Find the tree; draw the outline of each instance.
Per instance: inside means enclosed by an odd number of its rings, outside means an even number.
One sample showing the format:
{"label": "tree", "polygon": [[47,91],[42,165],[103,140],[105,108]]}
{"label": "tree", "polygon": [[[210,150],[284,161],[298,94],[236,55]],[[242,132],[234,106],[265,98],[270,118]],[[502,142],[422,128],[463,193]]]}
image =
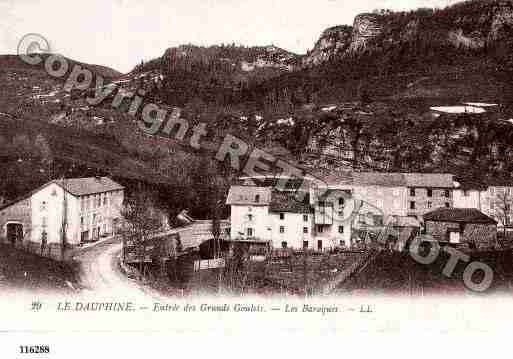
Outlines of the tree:
{"label": "tree", "polygon": [[511,224],[510,218],[512,213],[511,208],[511,204],[513,203],[513,199],[510,192],[510,188],[505,188],[497,192],[496,196],[492,200],[493,208],[496,219],[497,217],[501,223],[503,227],[504,235],[506,234],[506,227]]}
{"label": "tree", "polygon": [[122,216],[125,220],[125,224],[123,232],[123,238],[124,248],[126,248],[129,239],[134,245],[139,264],[140,275],[144,277],[145,242],[154,234],[163,228],[164,224],[162,212],[156,206],[153,195],[145,191],[139,191],[126,201],[121,211]]}
{"label": "tree", "polygon": [[53,163],[53,156],[52,151],[49,145],[47,140],[43,135],[39,134],[36,136],[35,143],[35,147],[41,159],[41,161],[44,166],[47,170],[51,169],[51,167]]}

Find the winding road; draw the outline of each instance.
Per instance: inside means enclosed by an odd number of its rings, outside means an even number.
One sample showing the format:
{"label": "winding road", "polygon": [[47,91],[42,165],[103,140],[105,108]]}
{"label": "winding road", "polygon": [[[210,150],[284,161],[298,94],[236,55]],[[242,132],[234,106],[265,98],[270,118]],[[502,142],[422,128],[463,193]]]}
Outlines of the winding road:
{"label": "winding road", "polygon": [[122,248],[122,243],[116,239],[112,239],[81,250],[73,257],[79,264],[80,268],[79,277],[79,283],[83,293],[106,296],[117,298],[131,298],[149,300],[161,300],[165,298],[154,290],[137,282],[137,281],[130,279],[123,273],[119,265],[119,258]]}

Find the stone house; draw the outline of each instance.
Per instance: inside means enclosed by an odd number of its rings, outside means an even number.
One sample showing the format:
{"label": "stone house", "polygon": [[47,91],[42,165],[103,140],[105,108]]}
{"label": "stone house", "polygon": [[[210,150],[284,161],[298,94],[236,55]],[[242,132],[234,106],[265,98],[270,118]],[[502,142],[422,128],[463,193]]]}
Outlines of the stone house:
{"label": "stone house", "polygon": [[474,208],[440,208],[424,215],[424,222],[426,233],[440,242],[458,246],[465,246],[474,249],[492,249],[496,246],[497,238],[497,221]]}

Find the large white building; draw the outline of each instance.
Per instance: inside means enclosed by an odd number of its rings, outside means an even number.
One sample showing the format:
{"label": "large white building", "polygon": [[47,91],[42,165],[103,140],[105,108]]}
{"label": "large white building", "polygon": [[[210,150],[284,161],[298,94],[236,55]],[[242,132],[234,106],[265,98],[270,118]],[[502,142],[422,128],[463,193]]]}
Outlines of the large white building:
{"label": "large white building", "polygon": [[[343,244],[347,246],[354,244],[355,232],[361,229],[382,227],[387,224],[407,223],[407,227],[422,227],[424,215],[440,208],[475,208],[497,221],[499,228],[513,228],[513,181],[495,180],[482,184],[457,181],[451,173],[402,173],[354,172],[348,176],[323,178],[326,187],[322,190],[310,188],[307,200],[298,203],[294,198],[294,193],[273,190],[272,184],[276,182],[277,178],[263,176],[257,180],[244,178],[245,186],[232,186],[226,203],[231,206],[231,234],[233,238],[253,238],[271,241],[274,247],[310,248],[315,250],[330,248]],[[255,185],[260,182],[261,188]]]}
{"label": "large white building", "polygon": [[[355,172],[347,176],[330,176],[323,179],[325,186],[313,185],[309,188],[308,199],[300,204],[294,198],[294,193],[273,190],[272,184],[278,179],[272,177],[255,180],[244,178],[245,186],[232,186],[226,203],[231,206],[231,237],[256,238],[271,241],[274,247],[286,246],[296,248],[306,247],[318,250],[343,245],[348,247],[354,244],[355,240],[361,239],[355,231],[381,228],[387,224],[393,224],[398,227],[407,222],[409,227],[421,227],[422,215],[438,208],[454,207],[453,192],[455,185],[452,174],[391,173],[369,172]],[[259,182],[270,186],[260,187],[254,185]],[[401,219],[411,219],[406,222]]]}
{"label": "large white building", "polygon": [[351,219],[352,203],[347,200],[348,196],[346,192],[334,189],[327,192],[315,199],[310,193],[298,198],[294,192],[274,190],[270,187],[247,186],[231,186],[226,203],[231,206],[231,239],[256,239],[270,242],[274,248],[306,248],[318,250],[322,250],[342,245],[350,246],[351,237]]}
{"label": "large white building", "polygon": [[119,224],[121,216],[120,212],[124,198],[124,187],[106,177],[94,177],[92,178],[79,178],[55,180],[47,183],[23,197],[13,202],[0,207],[0,241],[11,244],[18,247],[27,249],[42,255],[61,259],[65,249],[73,247],[83,242],[93,240],[113,233]]}
{"label": "large white building", "polygon": [[462,208],[474,208],[479,210],[488,216],[496,220],[499,228],[510,227],[513,225],[513,181],[505,180],[489,180],[486,184],[480,183],[472,183],[467,181],[457,182],[454,192],[454,199],[455,207]]}

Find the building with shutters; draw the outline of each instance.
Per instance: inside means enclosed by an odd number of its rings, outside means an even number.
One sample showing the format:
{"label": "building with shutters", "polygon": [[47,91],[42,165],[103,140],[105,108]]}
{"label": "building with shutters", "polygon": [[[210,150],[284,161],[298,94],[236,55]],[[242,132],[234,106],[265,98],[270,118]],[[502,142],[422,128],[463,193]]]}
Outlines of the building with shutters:
{"label": "building with shutters", "polygon": [[107,236],[114,233],[121,220],[121,210],[124,198],[124,187],[107,177],[91,177],[54,180],[47,183],[19,199],[0,207],[0,242],[9,244],[41,255],[58,259],[63,259],[65,251],[87,241],[96,240],[103,236]]}

